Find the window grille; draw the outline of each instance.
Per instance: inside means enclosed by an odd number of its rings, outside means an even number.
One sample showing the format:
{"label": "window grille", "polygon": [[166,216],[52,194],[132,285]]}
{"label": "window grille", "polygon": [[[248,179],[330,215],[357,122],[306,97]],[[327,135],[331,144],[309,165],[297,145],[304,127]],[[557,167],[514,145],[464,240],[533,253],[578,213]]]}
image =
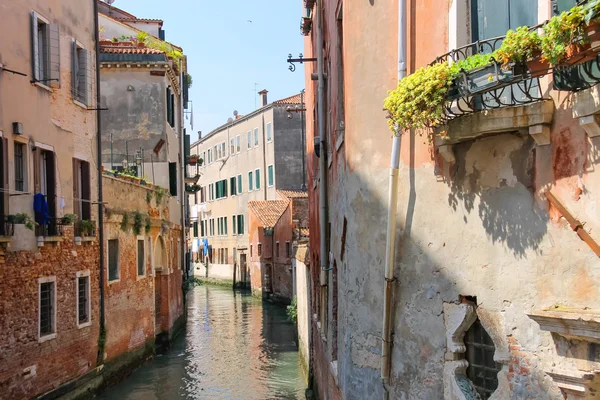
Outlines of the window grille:
{"label": "window grille", "polygon": [[79,277],[78,280],[78,322],[83,323],[88,322],[89,318],[88,313],[88,307],[89,295],[88,291],[89,283],[89,277]]}
{"label": "window grille", "polygon": [[485,331],[478,318],[466,333],[465,337],[466,353],[466,358],[469,363],[467,370],[467,376],[473,383],[482,400],[488,399],[498,387],[498,381],[497,374],[501,371],[502,365],[494,361],[495,347],[490,335]]}
{"label": "window grille", "polygon": [[41,283],[40,288],[40,335],[42,336],[52,334],[54,330],[54,325],[53,321],[54,317],[54,282],[47,282],[45,283]]}

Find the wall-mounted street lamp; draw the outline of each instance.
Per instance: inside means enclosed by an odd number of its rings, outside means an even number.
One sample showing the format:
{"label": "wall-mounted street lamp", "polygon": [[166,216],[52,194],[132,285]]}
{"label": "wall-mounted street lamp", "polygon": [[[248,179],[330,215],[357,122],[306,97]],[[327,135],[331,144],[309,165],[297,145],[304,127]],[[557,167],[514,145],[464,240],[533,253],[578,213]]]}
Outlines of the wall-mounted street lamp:
{"label": "wall-mounted street lamp", "polygon": [[293,63],[298,63],[302,64],[306,62],[316,62],[318,58],[304,58],[304,57],[302,53],[300,53],[298,58],[292,58],[291,52],[288,56],[288,57],[287,61],[290,65],[288,69],[292,72],[295,72],[296,68],[295,64]]}

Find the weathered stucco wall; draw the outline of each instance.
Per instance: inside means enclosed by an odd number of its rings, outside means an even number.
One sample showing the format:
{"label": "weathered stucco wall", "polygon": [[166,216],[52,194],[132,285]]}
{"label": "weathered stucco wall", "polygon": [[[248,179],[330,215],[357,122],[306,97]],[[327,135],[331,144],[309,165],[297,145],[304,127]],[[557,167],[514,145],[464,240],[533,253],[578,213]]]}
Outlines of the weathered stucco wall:
{"label": "weathered stucco wall", "polygon": [[300,354],[304,368],[309,371],[311,363],[310,359],[311,305],[310,292],[311,294],[310,266],[306,264],[308,261],[308,247],[307,243],[303,243],[296,246],[294,257],[292,263],[295,273],[296,294],[298,335]]}
{"label": "weathered stucco wall", "polygon": [[[543,330],[528,314],[558,305],[572,308],[598,310],[599,260],[585,243],[579,239],[541,195],[551,189],[567,207],[596,237],[598,176],[598,138],[589,139],[572,114],[573,96],[550,91],[556,107],[549,146],[538,146],[526,135],[507,133],[454,145],[455,163],[447,164],[423,136],[409,132],[402,136],[398,222],[392,374],[389,384],[390,398],[444,398],[445,359],[451,306],[459,302],[459,295],[476,297],[478,316],[496,346],[495,360],[502,365],[495,398],[561,398],[559,387],[547,372],[562,370],[574,374],[596,368],[597,362],[586,353],[588,344],[572,342]],[[337,300],[330,290],[328,305],[329,329],[324,339],[318,324],[313,323],[314,371],[320,397],[356,399],[383,398],[384,388],[380,381],[383,298],[388,186],[391,137],[382,107],[387,91],[396,85],[397,47],[397,5],[387,2],[344,3],[345,139],[339,151],[330,148],[329,203],[331,230],[330,250],[338,272]],[[448,2],[409,3],[409,73],[447,52]],[[307,133],[311,234],[311,265],[319,265],[318,186],[311,184],[318,170],[310,139],[316,134],[314,122],[309,120]],[[333,20],[338,2],[326,2],[326,48],[335,49],[337,36]],[[318,298],[319,270],[313,267],[313,314],[318,317],[322,301]],[[310,80],[311,67],[307,67],[307,110],[313,110],[314,82]],[[328,81],[329,108],[339,90],[336,78]],[[330,74],[338,70],[332,56]],[[334,283],[335,266],[328,279]],[[344,244],[344,220],[348,221]],[[342,392],[336,394],[336,382]],[[315,52],[305,51],[307,58]]]}

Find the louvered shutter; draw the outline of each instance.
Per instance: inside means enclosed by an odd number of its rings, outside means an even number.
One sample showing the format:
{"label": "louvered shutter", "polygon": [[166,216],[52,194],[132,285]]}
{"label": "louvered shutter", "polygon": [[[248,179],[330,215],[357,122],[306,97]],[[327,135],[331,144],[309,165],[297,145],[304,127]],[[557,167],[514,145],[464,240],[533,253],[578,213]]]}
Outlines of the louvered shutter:
{"label": "louvered shutter", "polygon": [[71,81],[72,98],[78,100],[78,93],[79,81],[78,83],[79,76],[78,69],[79,63],[77,57],[77,45],[74,39],[71,44],[71,77],[72,83]]}
{"label": "louvered shutter", "polygon": [[88,70],[90,66],[89,59],[89,52],[84,49],[79,49],[78,54],[78,62],[79,66],[78,71],[78,77],[77,98],[80,102],[86,105],[90,104],[88,97]]}
{"label": "louvered shutter", "polygon": [[87,220],[91,220],[91,182],[91,178],[90,163],[86,162],[80,162],[81,166],[81,180],[82,184],[81,188],[82,208],[82,219]]}
{"label": "louvered shutter", "polygon": [[39,51],[38,34],[38,18],[37,13],[33,12],[31,14],[31,32],[32,36],[31,40],[32,50],[31,58],[32,64],[32,75],[34,81],[39,81],[40,79]]}
{"label": "louvered shutter", "polygon": [[47,191],[47,201],[48,205],[49,213],[51,217],[55,218],[57,209],[56,205],[57,201],[57,196],[56,189],[57,185],[56,178],[56,172],[55,153],[50,151],[46,151],[46,157]]}
{"label": "louvered shutter", "polygon": [[177,196],[177,164],[175,163],[169,163],[169,168],[170,190],[170,195],[173,196]]}
{"label": "louvered shutter", "polygon": [[79,160],[73,157],[72,162],[72,169],[73,191],[73,213],[77,215],[79,219],[83,219],[82,217],[82,213],[79,207],[79,204],[81,196],[79,184],[80,169]]}
{"label": "louvered shutter", "polygon": [[59,24],[50,24],[48,28],[49,37],[48,46],[48,50],[49,56],[48,58],[49,64],[48,68],[50,83],[56,86],[60,86],[60,39]]}

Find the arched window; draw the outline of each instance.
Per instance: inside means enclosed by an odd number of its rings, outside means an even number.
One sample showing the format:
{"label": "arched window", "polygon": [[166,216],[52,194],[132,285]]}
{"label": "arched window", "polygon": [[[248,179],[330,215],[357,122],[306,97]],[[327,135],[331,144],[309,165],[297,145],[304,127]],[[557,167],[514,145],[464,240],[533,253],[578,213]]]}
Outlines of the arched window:
{"label": "arched window", "polygon": [[502,370],[502,365],[494,361],[494,354],[496,350],[493,341],[480,322],[478,317],[465,334],[464,341],[466,348],[466,359],[469,363],[466,374],[474,385],[482,400],[488,399],[498,387],[498,373]]}

